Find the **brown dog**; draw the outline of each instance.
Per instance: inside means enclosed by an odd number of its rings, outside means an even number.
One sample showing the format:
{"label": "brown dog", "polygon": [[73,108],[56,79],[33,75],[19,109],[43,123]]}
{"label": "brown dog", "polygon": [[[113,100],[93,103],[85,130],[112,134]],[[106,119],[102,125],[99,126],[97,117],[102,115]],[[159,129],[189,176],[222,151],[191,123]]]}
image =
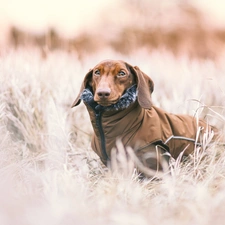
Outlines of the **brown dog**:
{"label": "brown dog", "polygon": [[[198,121],[193,117],[186,115],[176,115],[170,114],[156,107],[152,106],[151,95],[154,88],[154,84],[150,77],[143,73],[138,67],[134,67],[123,61],[106,60],[100,63],[87,73],[85,77],[78,96],[71,107],[77,106],[83,99],[89,113],[94,132],[94,136],[92,142],[92,148],[99,156],[105,165],[110,158],[112,149],[115,145],[117,138],[121,139],[124,146],[129,146],[133,148],[136,155],[142,163],[152,169],[157,170],[162,167],[159,165],[160,159],[148,153],[153,153],[160,149],[161,153],[165,152],[169,152],[172,157],[177,158],[182,151],[184,156],[192,153],[200,140],[200,136],[206,132],[210,132],[215,129],[200,120]],[[196,137],[197,130],[201,134]]]}

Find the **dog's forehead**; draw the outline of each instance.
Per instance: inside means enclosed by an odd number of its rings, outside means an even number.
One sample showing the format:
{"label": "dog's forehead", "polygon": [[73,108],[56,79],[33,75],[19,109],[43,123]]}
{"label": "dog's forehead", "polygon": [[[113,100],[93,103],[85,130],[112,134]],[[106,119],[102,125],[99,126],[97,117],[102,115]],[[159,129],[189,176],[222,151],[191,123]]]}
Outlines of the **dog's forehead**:
{"label": "dog's forehead", "polygon": [[125,62],[121,60],[105,60],[97,64],[94,68],[95,69],[109,70],[120,69],[125,69],[127,68]]}

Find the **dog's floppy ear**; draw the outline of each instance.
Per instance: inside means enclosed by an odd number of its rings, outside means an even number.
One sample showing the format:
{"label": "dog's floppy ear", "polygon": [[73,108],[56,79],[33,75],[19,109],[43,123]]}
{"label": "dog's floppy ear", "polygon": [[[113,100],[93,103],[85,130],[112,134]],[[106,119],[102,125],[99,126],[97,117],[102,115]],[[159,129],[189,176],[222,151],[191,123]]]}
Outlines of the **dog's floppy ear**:
{"label": "dog's floppy ear", "polygon": [[81,100],[80,97],[84,89],[86,88],[87,84],[91,85],[91,78],[93,71],[94,70],[90,70],[85,76],[83,82],[81,86],[80,91],[78,94],[78,95],[72,105],[71,108],[76,106],[80,104]]}
{"label": "dog's floppy ear", "polygon": [[146,109],[150,109],[152,106],[151,93],[153,92],[154,88],[154,84],[151,78],[144,73],[136,66],[132,67],[131,65],[131,71],[136,77],[137,86],[138,96],[137,95],[138,102],[141,107]]}

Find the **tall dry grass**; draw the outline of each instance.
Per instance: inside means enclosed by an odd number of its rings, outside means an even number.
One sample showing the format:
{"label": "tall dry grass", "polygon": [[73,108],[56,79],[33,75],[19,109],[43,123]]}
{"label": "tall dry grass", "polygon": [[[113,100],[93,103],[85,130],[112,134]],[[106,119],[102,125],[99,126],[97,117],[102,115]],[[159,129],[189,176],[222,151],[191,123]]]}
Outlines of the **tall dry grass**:
{"label": "tall dry grass", "polygon": [[50,225],[61,224],[173,224],[222,224],[225,218],[225,193],[225,149],[215,143],[209,147],[203,146],[204,152],[198,150],[185,162],[171,160],[171,175],[166,174],[159,180],[139,180],[135,171],[132,170],[132,162],[126,160],[123,154],[123,148],[119,142],[119,151],[113,160],[112,167],[108,169],[103,166],[98,158],[91,150],[90,143],[92,130],[87,113],[83,105],[72,110],[70,106],[79,90],[83,78],[86,72],[99,61],[107,58],[122,59],[134,65],[138,65],[142,70],[152,77],[155,83],[155,91],[153,97],[154,104],[174,113],[186,113],[203,117],[222,128],[225,123],[224,109],[225,99],[224,87],[225,79],[225,67],[223,63],[224,57],[218,62],[190,60],[185,57],[177,59],[168,53],[148,52],[143,49],[131,56],[124,56],[109,50],[93,55],[86,56],[81,62],[75,54],[56,51],[44,58],[36,48],[28,49],[7,50],[1,53],[0,60],[0,195],[1,202],[0,213],[0,224],[46,224]]}

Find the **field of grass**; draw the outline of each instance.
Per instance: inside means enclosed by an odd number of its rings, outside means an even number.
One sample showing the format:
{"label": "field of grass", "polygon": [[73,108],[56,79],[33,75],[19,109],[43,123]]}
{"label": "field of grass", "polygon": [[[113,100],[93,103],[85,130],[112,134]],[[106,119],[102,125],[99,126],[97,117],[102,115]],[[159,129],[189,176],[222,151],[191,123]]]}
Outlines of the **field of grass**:
{"label": "field of grass", "polygon": [[225,68],[223,56],[215,62],[208,60],[190,60],[186,57],[176,58],[166,52],[154,52],[150,53],[142,49],[131,55],[124,55],[108,50],[84,57],[81,61],[75,53],[66,53],[62,51],[49,52],[45,58],[38,49],[34,48],[27,49],[7,50],[1,52],[0,59],[0,199],[0,224],[33,225],[47,224],[52,225],[93,224],[140,225],[157,224],[218,225],[223,224],[225,217],[225,148],[214,143],[211,147],[206,147],[207,137],[203,145],[203,153],[197,149],[194,155],[185,164],[171,159],[171,175],[164,175],[161,180],[139,180],[136,173],[130,168],[130,163],[123,159],[123,149],[120,145],[121,152],[117,156],[114,165],[117,169],[105,168],[90,147],[92,129],[88,115],[83,104],[74,109],[70,107],[78,92],[83,78],[87,71],[100,61],[107,58],[122,59],[133,65],[137,65],[155,81],[155,89],[153,96],[153,103],[172,113],[185,113],[207,119],[211,123],[223,129],[225,124],[225,93],[224,89],[225,79]]}

